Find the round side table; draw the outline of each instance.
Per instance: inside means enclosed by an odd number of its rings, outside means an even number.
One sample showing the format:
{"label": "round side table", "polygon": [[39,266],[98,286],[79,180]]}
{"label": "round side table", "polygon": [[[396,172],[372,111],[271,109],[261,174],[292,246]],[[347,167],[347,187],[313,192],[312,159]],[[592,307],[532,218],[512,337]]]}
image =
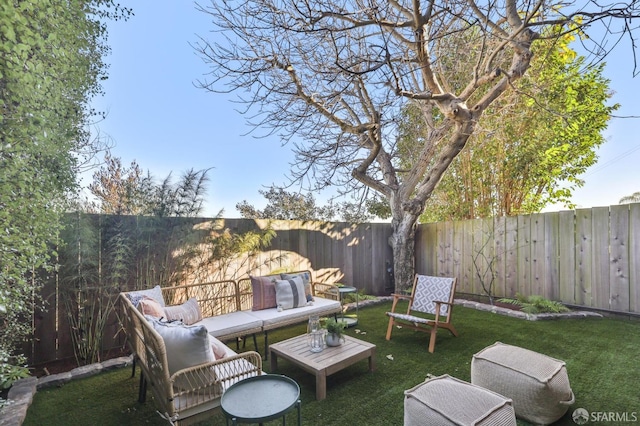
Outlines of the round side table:
{"label": "round side table", "polygon": [[357,326],[358,322],[358,315],[359,295],[356,288],[352,286],[343,286],[339,288],[340,298],[340,302],[342,305],[342,300],[343,294],[351,293],[355,293],[356,297],[356,311],[355,316],[351,315],[346,317],[344,314],[344,308],[342,311],[342,316],[341,321],[345,322],[347,327]]}
{"label": "round side table", "polygon": [[301,425],[301,412],[300,389],[298,384],[290,378],[282,375],[266,374],[245,379],[238,382],[229,387],[223,394],[221,400],[221,409],[225,416],[227,426],[230,419],[233,425],[240,423],[260,423],[270,421],[282,417],[285,425],[285,414],[297,407],[298,425]]}

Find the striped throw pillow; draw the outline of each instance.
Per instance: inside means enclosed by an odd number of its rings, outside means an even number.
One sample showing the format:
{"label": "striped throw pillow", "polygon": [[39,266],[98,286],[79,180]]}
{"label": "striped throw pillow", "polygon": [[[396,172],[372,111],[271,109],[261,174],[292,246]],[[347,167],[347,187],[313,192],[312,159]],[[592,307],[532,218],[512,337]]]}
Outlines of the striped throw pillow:
{"label": "striped throw pillow", "polygon": [[289,309],[306,306],[305,288],[302,279],[299,277],[287,280],[278,280],[275,282],[276,294],[276,301],[278,309],[284,310]]}

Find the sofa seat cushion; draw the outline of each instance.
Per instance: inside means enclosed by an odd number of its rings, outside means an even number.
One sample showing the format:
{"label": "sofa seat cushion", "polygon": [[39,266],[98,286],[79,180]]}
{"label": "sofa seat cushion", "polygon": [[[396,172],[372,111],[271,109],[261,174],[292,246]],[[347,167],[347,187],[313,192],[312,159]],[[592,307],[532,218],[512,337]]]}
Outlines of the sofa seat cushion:
{"label": "sofa seat cushion", "polygon": [[292,324],[306,321],[312,315],[324,316],[340,312],[341,308],[340,302],[319,297],[315,297],[312,305],[305,306],[297,308],[279,311],[276,308],[258,311],[245,311],[261,322],[264,330],[269,330]]}
{"label": "sofa seat cushion", "polygon": [[205,326],[211,335],[221,340],[224,340],[260,332],[262,329],[262,321],[254,316],[249,315],[248,311],[240,311],[204,318],[196,324],[200,324]]}

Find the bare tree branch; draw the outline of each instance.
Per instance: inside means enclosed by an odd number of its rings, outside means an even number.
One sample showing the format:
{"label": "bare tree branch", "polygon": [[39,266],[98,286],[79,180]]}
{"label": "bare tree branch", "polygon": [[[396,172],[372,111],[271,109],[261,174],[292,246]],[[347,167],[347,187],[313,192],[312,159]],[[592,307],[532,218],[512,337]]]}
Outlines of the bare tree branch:
{"label": "bare tree branch", "polygon": [[[605,41],[585,37],[597,24],[608,36],[629,37],[633,51],[632,60],[635,73],[635,36],[640,9],[640,1],[621,2],[541,0],[506,0],[502,2],[483,2],[471,0],[392,0],[385,2],[369,0],[212,0],[209,5],[196,7],[211,16],[216,31],[211,41],[203,37],[194,47],[210,66],[210,74],[197,85],[212,92],[237,92],[245,96],[239,99],[253,113],[249,123],[269,134],[279,134],[284,143],[293,141],[296,159],[291,178],[319,187],[336,184],[344,191],[372,189],[388,200],[392,215],[396,283],[401,287],[410,283],[414,265],[406,265],[417,218],[451,162],[465,146],[479,119],[499,97],[528,71],[532,57],[531,47],[541,38],[575,32],[583,43],[591,43],[595,60],[607,56]],[[396,144],[398,113],[409,102],[419,103],[431,135],[415,154],[416,162],[412,170],[400,170]],[[466,61],[475,65],[465,82],[455,77],[456,61]]]}

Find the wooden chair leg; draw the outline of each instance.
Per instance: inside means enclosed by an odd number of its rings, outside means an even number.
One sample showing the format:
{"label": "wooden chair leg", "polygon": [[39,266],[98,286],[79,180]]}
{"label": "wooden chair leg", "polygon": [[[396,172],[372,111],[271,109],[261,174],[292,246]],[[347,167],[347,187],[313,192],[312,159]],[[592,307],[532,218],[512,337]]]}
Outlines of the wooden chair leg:
{"label": "wooden chair leg", "polygon": [[454,326],[451,324],[449,324],[446,328],[456,337],[458,337],[458,333]]}
{"label": "wooden chair leg", "polygon": [[394,322],[394,318],[392,317],[390,317],[386,335],[386,340],[390,340],[393,328]]}
{"label": "wooden chair leg", "polygon": [[428,349],[430,353],[434,353],[436,341],[437,333],[437,326],[432,326],[431,328],[429,345],[429,349]]}

